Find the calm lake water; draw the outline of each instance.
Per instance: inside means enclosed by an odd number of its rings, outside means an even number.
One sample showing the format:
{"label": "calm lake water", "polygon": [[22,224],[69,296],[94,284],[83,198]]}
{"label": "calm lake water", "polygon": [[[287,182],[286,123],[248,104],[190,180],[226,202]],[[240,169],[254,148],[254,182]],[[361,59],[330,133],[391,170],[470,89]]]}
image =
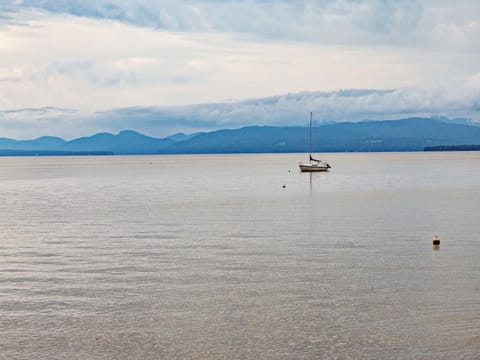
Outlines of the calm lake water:
{"label": "calm lake water", "polygon": [[[11,359],[323,359],[480,359],[480,152],[443,153],[329,154],[322,156],[334,166],[330,173],[301,174],[297,165],[304,155],[256,155],[0,158],[0,358]],[[438,235],[442,241],[439,249],[432,248],[432,236]]]}

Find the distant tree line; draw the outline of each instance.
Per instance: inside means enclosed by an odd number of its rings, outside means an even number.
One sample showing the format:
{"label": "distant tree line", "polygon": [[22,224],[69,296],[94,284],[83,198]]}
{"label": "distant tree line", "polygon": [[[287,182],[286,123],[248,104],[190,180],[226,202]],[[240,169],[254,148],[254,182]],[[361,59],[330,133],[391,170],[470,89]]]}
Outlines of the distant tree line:
{"label": "distant tree line", "polygon": [[452,145],[450,146],[442,145],[440,146],[430,146],[424,147],[424,151],[479,151],[480,149],[480,145]]}

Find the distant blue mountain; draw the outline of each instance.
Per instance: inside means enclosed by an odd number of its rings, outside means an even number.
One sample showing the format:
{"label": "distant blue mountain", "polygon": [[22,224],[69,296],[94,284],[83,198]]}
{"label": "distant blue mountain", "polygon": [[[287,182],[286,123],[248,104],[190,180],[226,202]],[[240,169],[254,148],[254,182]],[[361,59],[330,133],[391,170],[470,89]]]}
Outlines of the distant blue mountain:
{"label": "distant blue mountain", "polygon": [[[410,119],[330,124],[313,128],[313,150],[319,152],[368,151],[421,151],[427,146],[445,145],[480,144],[480,127],[450,123],[433,119],[419,118],[408,118]],[[164,149],[164,153],[245,153],[286,152],[302,152],[307,150],[308,140],[308,129],[299,127],[259,127],[255,126],[232,130],[221,130],[199,135],[187,141],[173,144]]]}
{"label": "distant blue mountain", "polygon": [[117,136],[110,133],[101,133],[88,137],[84,137],[72,140],[63,144],[60,150],[77,151],[85,151],[89,150],[100,151],[111,151],[117,154],[154,154],[159,153],[166,147],[174,143],[175,141],[167,138],[165,139],[159,139],[147,136],[131,130],[121,131]]}
{"label": "distant blue mountain", "polygon": [[23,150],[34,150],[38,149],[47,150],[55,150],[62,146],[67,142],[63,139],[56,137],[44,136],[37,139],[31,140],[16,140],[5,138],[0,138],[0,149]]}
{"label": "distant blue mountain", "polygon": [[183,133],[177,133],[164,138],[166,139],[170,139],[176,141],[184,141],[196,136],[197,136],[203,133],[199,133],[185,134]]}
{"label": "distant blue mountain", "polygon": [[451,119],[446,117],[440,116],[434,116],[436,117],[432,117],[432,119],[441,121],[452,124],[450,123],[458,124],[475,126],[480,127],[480,123],[479,122],[475,122],[470,118],[457,118]]}
{"label": "distant blue mountain", "polygon": [[[9,154],[14,150],[19,154],[28,154],[28,151],[36,151],[40,154],[55,152],[67,154],[85,154],[89,153],[108,154],[148,154],[213,153],[260,153],[303,152],[307,150],[309,134],[307,127],[283,127],[251,126],[238,129],[223,130],[187,135],[180,133],[161,139],[150,137],[131,130],[123,131],[117,135],[109,133],[101,133],[68,141],[53,137],[43,137],[33,140],[16,141],[12,139],[0,138],[0,153]],[[447,147],[465,145],[480,145],[480,127],[448,121],[443,118],[411,118],[399,120],[369,121],[350,123],[335,123],[315,127],[313,131],[313,150],[317,152],[371,151],[421,151],[426,147],[442,146]]]}

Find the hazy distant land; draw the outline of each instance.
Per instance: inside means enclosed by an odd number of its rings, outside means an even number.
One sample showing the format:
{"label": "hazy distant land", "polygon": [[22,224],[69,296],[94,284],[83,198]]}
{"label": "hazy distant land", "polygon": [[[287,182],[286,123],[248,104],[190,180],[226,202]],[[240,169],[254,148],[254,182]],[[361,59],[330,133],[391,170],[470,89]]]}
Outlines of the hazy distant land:
{"label": "hazy distant land", "polygon": [[[19,140],[0,138],[0,156],[57,155],[170,154],[242,153],[290,153],[306,151],[308,143],[308,127],[287,127],[251,126],[238,129],[227,129],[188,135],[179,133],[163,138],[150,137],[131,130],[122,131],[117,135],[109,133],[99,133],[89,137],[83,137],[67,141],[57,137],[46,136],[31,140]],[[314,128],[313,135],[313,150],[317,152],[378,152],[401,151],[424,151],[480,150],[480,127],[432,118],[409,118],[397,120],[350,122],[321,125]]]}

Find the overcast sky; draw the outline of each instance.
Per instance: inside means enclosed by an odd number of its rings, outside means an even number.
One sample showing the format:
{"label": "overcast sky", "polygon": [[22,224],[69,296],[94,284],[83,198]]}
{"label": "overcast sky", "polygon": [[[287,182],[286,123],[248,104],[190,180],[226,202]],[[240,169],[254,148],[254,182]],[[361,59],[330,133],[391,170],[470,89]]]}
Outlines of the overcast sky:
{"label": "overcast sky", "polygon": [[208,0],[0,0],[0,137],[31,138],[47,134],[70,138],[106,131],[115,132],[126,129],[134,129],[157,137],[180,131],[189,132],[252,125],[305,125],[308,121],[308,113],[314,110],[317,121],[357,121],[365,119],[392,119],[418,115],[431,116],[466,117],[480,122],[480,0],[257,0],[235,1]]}

